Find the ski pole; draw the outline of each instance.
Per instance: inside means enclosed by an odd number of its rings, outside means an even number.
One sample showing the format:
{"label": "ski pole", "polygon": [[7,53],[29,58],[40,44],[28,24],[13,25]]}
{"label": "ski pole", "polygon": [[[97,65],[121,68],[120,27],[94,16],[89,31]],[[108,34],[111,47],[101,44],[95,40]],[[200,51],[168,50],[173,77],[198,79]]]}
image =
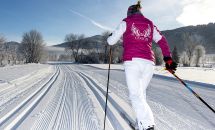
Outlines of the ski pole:
{"label": "ski pole", "polygon": [[187,85],[183,80],[176,75],[174,71],[170,70],[168,70],[171,74],[179,80],[187,89],[191,92],[203,103],[212,111],[213,111],[214,114],[215,112],[215,110],[206,102],[193,90],[192,89],[192,88]]}
{"label": "ski pole", "polygon": [[107,108],[108,96],[109,84],[110,70],[110,66],[112,59],[111,60],[112,54],[112,48],[110,47],[109,59],[109,63],[108,74],[107,85],[106,98],[105,107],[105,111],[104,124],[104,130],[105,130],[106,117],[107,113]]}

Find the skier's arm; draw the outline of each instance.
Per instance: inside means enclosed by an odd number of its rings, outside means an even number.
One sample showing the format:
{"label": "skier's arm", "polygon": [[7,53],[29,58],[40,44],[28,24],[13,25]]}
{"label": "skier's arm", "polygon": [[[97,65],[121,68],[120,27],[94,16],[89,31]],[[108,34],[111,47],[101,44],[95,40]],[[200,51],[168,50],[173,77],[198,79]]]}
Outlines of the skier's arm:
{"label": "skier's arm", "polygon": [[163,56],[166,57],[171,57],[171,54],[170,49],[168,43],[166,39],[157,28],[158,27],[154,26],[153,35],[153,39],[160,47],[162,51]]}
{"label": "skier's arm", "polygon": [[107,39],[108,44],[111,45],[112,45],[116,44],[118,40],[120,40],[121,37],[126,30],[126,22],[124,21],[122,21],[116,29],[116,30],[113,31],[111,36]]}
{"label": "skier's arm", "polygon": [[176,70],[178,64],[177,63],[173,61],[168,43],[166,39],[157,28],[158,27],[154,26],[153,35],[153,40],[158,44],[159,44],[160,47],[162,51],[162,53],[164,57],[163,59],[165,62],[166,63],[165,66],[167,70],[171,70],[174,74]]}

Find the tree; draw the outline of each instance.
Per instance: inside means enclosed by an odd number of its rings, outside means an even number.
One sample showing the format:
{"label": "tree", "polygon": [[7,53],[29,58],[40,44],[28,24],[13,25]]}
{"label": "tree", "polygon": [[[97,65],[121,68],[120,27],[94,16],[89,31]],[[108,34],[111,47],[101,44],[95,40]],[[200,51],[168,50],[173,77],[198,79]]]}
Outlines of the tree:
{"label": "tree", "polygon": [[183,66],[187,67],[188,65],[189,67],[189,56],[188,58],[187,54],[185,50],[180,57],[180,63],[184,65]]}
{"label": "tree", "polygon": [[0,66],[4,65],[3,64],[3,61],[5,57],[4,49],[4,45],[5,41],[6,41],[4,37],[0,35]]}
{"label": "tree", "polygon": [[102,41],[104,45],[104,47],[100,57],[101,58],[100,61],[101,59],[104,63],[108,63],[108,59],[109,53],[108,55],[109,50],[108,49],[108,45],[107,40],[110,34],[110,32],[106,31],[107,32],[103,32],[102,35]]}
{"label": "tree", "polygon": [[188,66],[191,66],[192,59],[194,55],[194,50],[196,45],[196,41],[195,40],[192,36],[191,34],[187,33],[186,32],[183,36],[185,42],[186,41],[185,49],[187,57],[188,57]]}
{"label": "tree", "polygon": [[158,65],[162,65],[163,61],[163,59],[162,52],[160,47],[157,47],[153,48],[153,49],[155,57],[155,64]]}
{"label": "tree", "polygon": [[43,54],[45,44],[44,43],[43,38],[41,33],[35,30],[31,30],[31,31],[24,33],[23,36],[20,48],[24,57],[25,57],[26,63],[36,63],[40,62],[41,59]]}
{"label": "tree", "polygon": [[65,37],[64,41],[66,42],[70,42],[69,43],[77,40],[78,35],[74,34],[70,33],[72,34],[67,34]]}
{"label": "tree", "polygon": [[0,35],[0,45],[4,44],[6,40],[5,39],[4,37]]}
{"label": "tree", "polygon": [[179,63],[180,56],[179,58],[177,47],[175,46],[172,52],[172,57],[173,61],[175,61],[177,63]]}
{"label": "tree", "polygon": [[[122,42],[120,41],[118,41],[112,48],[112,58],[111,58],[113,63],[121,63],[123,59],[122,60],[123,50]],[[108,49],[108,55],[110,53]]]}
{"label": "tree", "polygon": [[186,45],[185,46],[185,50],[188,57],[189,64],[187,65],[190,66],[191,66],[192,62],[195,57],[194,52],[197,45],[203,45],[205,40],[204,39],[204,38],[199,35],[194,34],[190,33],[185,33],[183,34],[183,38],[184,40]]}
{"label": "tree", "polygon": [[80,52],[82,45],[84,41],[82,40],[86,37],[82,34],[80,35],[73,34],[69,34],[65,36],[65,42],[68,42],[69,44],[69,45],[66,49],[67,52],[71,52],[73,57],[74,57],[76,63],[77,62],[79,61]]}
{"label": "tree", "polygon": [[195,47],[194,53],[195,57],[195,61],[196,67],[199,67],[199,63],[201,58],[205,55],[205,48],[201,45],[199,45]]}

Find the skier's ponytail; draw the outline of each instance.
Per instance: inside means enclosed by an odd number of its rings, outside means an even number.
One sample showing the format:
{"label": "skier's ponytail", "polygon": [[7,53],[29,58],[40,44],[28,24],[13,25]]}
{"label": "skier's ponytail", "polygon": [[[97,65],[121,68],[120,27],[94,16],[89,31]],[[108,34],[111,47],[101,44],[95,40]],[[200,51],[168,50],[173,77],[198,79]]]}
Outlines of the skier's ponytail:
{"label": "skier's ponytail", "polygon": [[141,7],[141,2],[142,1],[138,0],[138,3],[136,5],[137,10],[139,10],[143,7]]}
{"label": "skier's ponytail", "polygon": [[130,15],[138,13],[141,14],[141,10],[140,12],[141,8],[141,1],[140,0],[136,3],[138,4],[132,5],[128,8],[127,15],[127,16],[131,16]]}

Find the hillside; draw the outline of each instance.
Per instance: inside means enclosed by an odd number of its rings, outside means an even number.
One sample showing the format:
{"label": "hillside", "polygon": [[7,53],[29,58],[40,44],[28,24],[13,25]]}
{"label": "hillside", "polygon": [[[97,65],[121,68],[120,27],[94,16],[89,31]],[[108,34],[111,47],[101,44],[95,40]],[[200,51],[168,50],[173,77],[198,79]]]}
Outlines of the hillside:
{"label": "hillside", "polygon": [[11,42],[7,42],[2,45],[1,48],[2,49],[6,51],[10,51],[13,52],[14,51],[18,52],[21,50],[18,49],[20,45],[20,43],[13,41],[9,41]]}
{"label": "hillside", "polygon": [[173,48],[175,45],[181,52],[186,46],[186,39],[182,36],[185,35],[190,35],[194,40],[200,44],[201,44],[206,48],[206,52],[210,54],[215,53],[215,24],[213,23],[209,23],[211,24],[206,25],[190,26],[179,28],[178,29],[162,31],[162,32],[166,37],[169,43],[171,48]]}
{"label": "hillside", "polygon": [[3,47],[8,49],[9,48],[15,48],[13,47],[18,48],[20,45],[20,43],[13,41],[9,41],[11,42],[7,42],[3,44]]}
{"label": "hillside", "polygon": [[[171,50],[176,46],[180,52],[184,51],[185,48],[188,40],[183,36],[185,35],[189,35],[197,44],[201,44],[206,48],[206,52],[209,54],[211,54],[215,53],[215,23],[211,23],[207,25],[206,25],[191,26],[183,27],[172,30],[170,30],[162,31],[162,34],[165,35],[169,43]],[[94,36],[83,39],[83,48],[99,48],[103,47],[102,38],[104,38],[100,35],[95,35],[97,36]],[[61,43],[63,44],[54,45],[57,47],[68,47],[69,43]]]}
{"label": "hillside", "polygon": [[[89,37],[82,40],[83,46],[82,48],[86,49],[91,48],[101,48],[103,44],[102,41],[103,37],[100,35],[94,35],[96,36]],[[57,47],[64,47],[64,48],[68,47],[70,43],[68,42],[66,42],[61,44],[55,45],[53,46]]]}

